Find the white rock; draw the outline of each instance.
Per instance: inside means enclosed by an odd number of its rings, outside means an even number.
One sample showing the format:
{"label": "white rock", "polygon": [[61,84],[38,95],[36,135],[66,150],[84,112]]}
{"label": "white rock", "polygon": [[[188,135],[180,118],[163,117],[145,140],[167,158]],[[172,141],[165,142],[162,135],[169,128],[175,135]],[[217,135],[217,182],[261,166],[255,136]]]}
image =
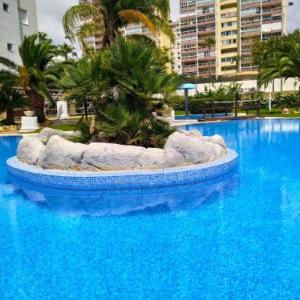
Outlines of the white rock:
{"label": "white rock", "polygon": [[89,170],[93,171],[98,170],[110,171],[117,170],[130,170],[138,168],[138,160],[141,155],[144,148],[142,147],[128,146],[115,144],[97,143],[91,143],[87,148],[87,150],[85,151],[82,163],[82,170]]}
{"label": "white rock", "polygon": [[227,147],[226,144],[222,136],[215,134],[217,135],[209,136],[203,136],[200,132],[196,130],[191,130],[193,131],[183,131],[182,133],[188,136],[201,140],[208,142],[211,142],[219,145],[225,149],[226,151]]}
{"label": "white rock", "polygon": [[46,147],[39,138],[33,137],[27,138],[21,141],[18,150],[18,159],[26,163],[39,166],[45,169],[74,170],[93,171],[114,171],[118,170],[163,169],[169,167],[173,167],[205,163],[220,159],[226,155],[227,151],[225,143],[222,137],[217,135],[210,137],[203,136],[198,132],[174,132],[168,139],[164,149],[149,148],[103,143],[92,143],[88,145],[70,142],[59,136],[54,135],[49,140]]}
{"label": "white rock", "polygon": [[186,135],[185,133],[175,132],[169,137],[165,146],[167,167],[185,166],[183,165],[199,164],[209,162],[216,160],[226,155],[226,150],[218,144],[212,142]]}
{"label": "white rock", "polygon": [[164,150],[155,148],[149,148],[143,150],[138,158],[138,165],[140,169],[154,169],[165,168],[166,166],[166,155]]}
{"label": "white rock", "polygon": [[199,139],[201,139],[203,137],[201,133],[197,130],[193,130],[189,131],[183,131],[182,133],[188,136],[193,137]]}
{"label": "white rock", "polygon": [[219,145],[225,149],[227,152],[227,147],[225,142],[222,136],[218,135],[215,135],[210,137],[210,141]]}
{"label": "white rock", "polygon": [[49,140],[43,152],[40,157],[38,164],[40,167],[47,169],[74,170],[80,170],[83,156],[84,152],[88,146],[83,144],[70,142],[61,137],[57,136],[52,136]]}
{"label": "white rock", "polygon": [[21,161],[30,165],[36,165],[42,152],[44,151],[45,147],[45,146],[40,140],[35,137],[24,137],[20,142],[18,146],[17,154],[17,158]]}
{"label": "white rock", "polygon": [[51,137],[56,135],[66,139],[69,139],[75,137],[77,137],[81,134],[77,132],[69,132],[58,130],[53,129],[51,128],[47,128],[47,127],[42,130],[41,131],[37,136],[42,142],[46,144]]}

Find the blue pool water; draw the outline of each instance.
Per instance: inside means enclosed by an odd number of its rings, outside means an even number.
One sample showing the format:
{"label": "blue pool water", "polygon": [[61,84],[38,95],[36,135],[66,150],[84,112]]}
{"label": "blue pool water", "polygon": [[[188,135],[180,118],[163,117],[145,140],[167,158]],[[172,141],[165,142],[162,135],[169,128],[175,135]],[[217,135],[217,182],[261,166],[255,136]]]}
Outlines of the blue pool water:
{"label": "blue pool water", "polygon": [[[123,214],[103,217],[80,216],[80,210],[58,204],[46,206],[29,200],[24,194],[10,183],[5,171],[5,161],[7,157],[14,155],[17,142],[16,138],[0,138],[0,299],[184,299],[299,299],[300,288],[300,120],[266,120],[262,121],[235,121],[216,124],[191,126],[186,129],[197,129],[207,135],[218,133],[224,136],[229,146],[239,152],[239,171],[221,182],[212,183],[207,186],[196,186],[176,191],[143,195],[139,209],[130,211],[125,209]],[[157,204],[143,210],[146,200],[153,204],[156,197]],[[124,195],[123,202],[130,203],[131,195]]]}
{"label": "blue pool water", "polygon": [[[225,114],[223,113],[215,113],[217,114],[212,115],[214,114],[192,114],[188,116],[182,115],[178,115],[174,118],[177,120],[197,120],[205,118],[220,117],[225,117]],[[230,113],[226,115],[228,116],[232,116],[234,114]]]}

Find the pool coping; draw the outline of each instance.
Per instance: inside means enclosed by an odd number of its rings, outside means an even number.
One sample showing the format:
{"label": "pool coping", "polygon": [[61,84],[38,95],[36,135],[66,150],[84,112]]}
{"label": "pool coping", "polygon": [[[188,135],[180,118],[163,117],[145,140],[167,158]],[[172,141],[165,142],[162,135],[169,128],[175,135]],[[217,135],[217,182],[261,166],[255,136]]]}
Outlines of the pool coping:
{"label": "pool coping", "polygon": [[7,160],[7,166],[9,175],[21,182],[29,184],[38,185],[42,187],[55,188],[66,190],[79,190],[90,191],[109,190],[113,191],[122,189],[133,190],[131,189],[166,187],[190,184],[203,182],[223,176],[236,168],[238,155],[234,150],[229,149],[226,156],[216,161],[197,165],[155,170],[134,170],[103,172],[90,172],[55,170],[45,170],[35,166],[31,166],[21,162],[15,157],[13,157]]}

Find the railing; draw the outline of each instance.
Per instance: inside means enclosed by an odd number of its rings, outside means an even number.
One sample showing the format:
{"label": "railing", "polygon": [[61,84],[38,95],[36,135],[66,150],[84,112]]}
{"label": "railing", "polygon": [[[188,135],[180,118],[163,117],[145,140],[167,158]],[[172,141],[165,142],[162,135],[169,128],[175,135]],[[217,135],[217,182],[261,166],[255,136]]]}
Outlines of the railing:
{"label": "railing", "polygon": [[224,101],[216,101],[212,100],[208,101],[198,101],[194,99],[190,103],[190,109],[193,114],[199,114],[203,115],[203,118],[207,118],[208,115],[211,119],[219,118],[220,114],[225,117],[230,116],[238,117],[240,112],[247,116],[251,114],[253,116],[260,116],[261,103],[260,100],[246,100]]}

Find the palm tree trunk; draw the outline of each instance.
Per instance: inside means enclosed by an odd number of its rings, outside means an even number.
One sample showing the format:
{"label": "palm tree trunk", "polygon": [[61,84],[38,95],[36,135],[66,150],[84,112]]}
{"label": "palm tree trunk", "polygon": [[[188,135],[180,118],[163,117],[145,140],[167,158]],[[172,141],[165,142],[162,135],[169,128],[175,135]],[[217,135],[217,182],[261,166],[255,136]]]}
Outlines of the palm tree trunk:
{"label": "palm tree trunk", "polygon": [[31,102],[31,107],[34,111],[38,119],[38,122],[41,123],[45,123],[46,119],[44,109],[44,98],[37,92],[33,90],[27,90],[25,91],[27,96]]}
{"label": "palm tree trunk", "polygon": [[110,45],[115,41],[116,37],[114,22],[114,18],[112,16],[110,19],[109,17],[109,22],[106,23],[105,26],[104,32],[103,45],[105,47]]}
{"label": "palm tree trunk", "polygon": [[15,124],[14,113],[14,109],[12,108],[7,108],[6,115],[6,121],[9,122],[7,123],[12,125]]}
{"label": "palm tree trunk", "polygon": [[83,105],[84,103],[84,114],[87,121],[88,119],[88,105],[86,101],[84,101]]}

